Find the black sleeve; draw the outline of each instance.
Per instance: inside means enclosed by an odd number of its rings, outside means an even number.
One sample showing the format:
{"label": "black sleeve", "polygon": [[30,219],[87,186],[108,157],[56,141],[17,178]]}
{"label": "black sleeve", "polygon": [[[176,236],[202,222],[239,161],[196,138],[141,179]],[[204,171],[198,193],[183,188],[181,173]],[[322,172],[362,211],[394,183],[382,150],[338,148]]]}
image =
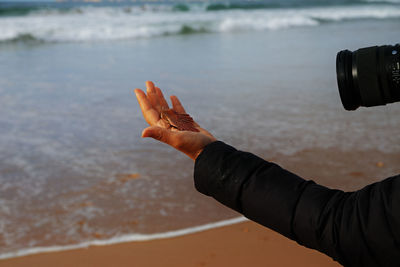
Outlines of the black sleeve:
{"label": "black sleeve", "polygon": [[392,177],[377,183],[371,184],[356,192],[344,192],[340,190],[333,190],[317,184],[312,181],[307,181],[273,163],[264,160],[250,153],[240,151],[219,141],[207,145],[196,160],[194,175],[196,189],[202,193],[213,197],[223,204],[241,213],[248,218],[280,233],[304,246],[318,250],[328,255],[345,266],[382,266],[387,267],[400,266],[400,176]]}

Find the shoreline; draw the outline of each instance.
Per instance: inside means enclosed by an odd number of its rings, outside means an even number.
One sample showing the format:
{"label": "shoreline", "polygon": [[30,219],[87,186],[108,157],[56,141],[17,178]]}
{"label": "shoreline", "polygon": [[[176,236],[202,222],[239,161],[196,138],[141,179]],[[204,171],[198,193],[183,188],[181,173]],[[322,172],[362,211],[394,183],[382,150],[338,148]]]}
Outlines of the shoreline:
{"label": "shoreline", "polygon": [[[233,217],[230,211],[194,191],[192,183],[192,164],[169,148],[140,138],[140,131],[145,124],[138,106],[127,96],[133,85],[141,86],[145,80],[154,76],[168,95],[177,94],[199,123],[229,144],[275,162],[292,172],[326,186],[346,190],[354,190],[400,172],[398,104],[346,112],[342,110],[334,76],[334,55],[341,49],[353,49],[375,44],[395,43],[394,38],[399,30],[396,19],[375,20],[363,19],[322,24],[317,27],[290,27],[283,30],[221,34],[170,35],[166,37],[104,42],[17,43],[3,44],[4,79],[0,79],[4,94],[0,105],[3,116],[0,121],[0,140],[4,151],[1,172],[2,231],[0,238],[1,247],[10,251],[23,250],[33,244],[44,247],[71,242],[82,243],[102,242],[99,238],[110,238],[118,233],[165,233],[171,229],[181,229]],[[163,259],[173,258],[172,266],[208,265],[208,259],[216,266],[234,265],[241,266],[298,266],[297,261],[285,262],[298,252],[286,252],[287,246],[301,247],[283,237],[280,245],[260,243],[249,226],[227,226],[199,233],[159,240],[98,246],[71,247],[69,251],[34,254],[0,261],[0,266],[57,266],[75,256],[72,266],[87,262],[85,266],[146,265],[146,258],[139,264],[114,263],[106,260],[126,249],[122,256],[127,262],[138,259],[131,252],[137,250],[153,262],[153,266],[165,265]],[[140,174],[140,179],[119,180],[119,174]],[[40,68],[28,68],[23,63],[27,60]],[[296,42],[296,55],[281,52],[291,50]],[[217,257],[224,250],[218,265],[210,255]],[[239,253],[249,254],[247,261],[241,260]],[[214,244],[218,247],[206,254],[205,250]],[[260,237],[264,237],[264,230],[256,231]],[[182,260],[181,254],[193,255]],[[258,261],[249,265],[258,254]],[[147,164],[150,158],[155,164]]]}
{"label": "shoreline", "polygon": [[45,247],[35,247],[23,249],[17,251],[0,254],[0,260],[14,259],[16,258],[39,254],[45,253],[60,252],[79,249],[84,249],[97,246],[106,246],[119,244],[133,242],[142,242],[166,239],[168,239],[188,235],[201,232],[235,224],[247,221],[249,221],[246,217],[241,216],[235,218],[214,222],[202,225],[159,233],[147,234],[128,234],[114,237],[107,239],[97,239],[69,245],[57,245]]}
{"label": "shoreline", "polygon": [[99,266],[191,266],[263,266],[267,265],[279,267],[288,266],[308,267],[317,266],[341,266],[330,258],[314,250],[307,249],[271,230],[251,221],[247,221],[180,236],[149,241],[120,243],[111,245],[97,246],[90,246],[86,248],[75,249],[64,251],[43,253],[8,259],[0,260],[0,266],[11,266],[15,267],[26,266]]}
{"label": "shoreline", "polygon": [[[400,158],[400,153],[383,153],[376,150],[346,152],[333,149],[323,149],[313,148],[296,153],[292,155],[276,155],[266,159],[274,162],[308,180],[313,180],[322,185],[333,188],[340,189],[347,191],[360,189],[366,185],[385,178],[400,172],[398,165]],[[210,231],[216,231],[220,228],[229,227],[233,225],[240,224],[248,220],[242,216],[229,219],[223,219],[219,221],[170,230],[146,234],[132,234],[128,233],[120,236],[101,239],[100,235],[91,240],[83,241],[75,244],[63,245],[53,245],[19,249],[13,252],[7,252],[0,254],[0,267],[3,262],[13,261],[22,258],[33,257],[46,254],[60,253],[97,247],[107,247],[118,246],[121,244],[138,244],[139,247],[141,243],[168,241],[187,236],[191,236],[197,233],[201,235],[205,232]],[[326,159],[333,164],[326,164]],[[207,213],[202,212],[204,217]],[[210,199],[213,204],[215,200]],[[262,151],[258,151],[262,155]]]}

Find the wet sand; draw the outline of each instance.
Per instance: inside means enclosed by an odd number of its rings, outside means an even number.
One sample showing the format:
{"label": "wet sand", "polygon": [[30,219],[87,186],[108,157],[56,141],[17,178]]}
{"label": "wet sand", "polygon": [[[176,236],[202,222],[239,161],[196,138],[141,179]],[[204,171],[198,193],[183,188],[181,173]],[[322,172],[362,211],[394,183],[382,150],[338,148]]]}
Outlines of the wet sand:
{"label": "wet sand", "polygon": [[[328,257],[316,251],[305,248],[290,240],[272,231],[253,222],[241,223],[178,237],[152,241],[122,243],[114,245],[100,246],[94,246],[87,249],[80,249],[58,252],[44,253],[9,259],[0,261],[0,266],[99,266],[277,266],[341,266]],[[377,150],[351,151],[342,151],[335,149],[322,149],[314,148],[301,151],[291,155],[277,155],[267,158],[265,152],[260,150],[255,153],[266,159],[275,162],[306,179],[311,179],[323,185],[348,191],[357,190],[366,185],[393,175],[400,173],[400,153],[384,153]],[[207,216],[206,212],[199,210],[195,214]],[[154,220],[155,224],[164,224],[168,221]],[[220,206],[220,210],[229,212],[228,208]],[[92,236],[101,240],[105,236]],[[209,202],[217,203],[210,197]],[[197,224],[201,223],[199,219]]]}
{"label": "wet sand", "polygon": [[250,266],[254,267],[263,266],[286,267],[284,266],[311,267],[316,266],[332,267],[341,265],[319,252],[305,248],[290,240],[268,229],[253,222],[246,222],[174,238],[151,241],[124,243],[107,246],[99,246],[67,251],[39,254],[5,260],[0,261],[0,267],[7,266],[19,267],[32,266],[48,267],[53,266],[94,266],[98,267],[105,266],[186,266]]}
{"label": "wet sand", "polygon": [[339,189],[345,191],[353,191],[358,190],[372,183],[377,182],[400,173],[400,153],[385,153],[375,149],[344,151],[332,148],[325,149],[317,148],[309,148],[291,155],[277,155],[276,157],[264,158],[276,163],[307,180],[313,180],[318,183],[331,188]]}

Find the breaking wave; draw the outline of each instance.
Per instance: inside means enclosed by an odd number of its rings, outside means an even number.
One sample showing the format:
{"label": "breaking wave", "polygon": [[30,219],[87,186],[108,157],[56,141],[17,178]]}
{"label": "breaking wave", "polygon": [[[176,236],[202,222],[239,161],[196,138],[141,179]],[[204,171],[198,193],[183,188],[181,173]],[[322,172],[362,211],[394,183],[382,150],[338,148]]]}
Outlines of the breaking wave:
{"label": "breaking wave", "polygon": [[364,0],[364,2],[371,3],[383,3],[396,4],[400,4],[400,0]]}
{"label": "breaking wave", "polygon": [[243,31],[254,31],[277,30],[293,27],[316,26],[326,22],[330,23],[348,20],[369,19],[379,19],[400,18],[400,6],[379,4],[380,5],[361,5],[299,8],[270,8],[245,10],[237,8],[224,9],[221,5],[209,5],[205,8],[219,11],[211,12],[204,11],[204,7],[196,9],[192,7],[188,9],[186,5],[164,6],[159,5],[149,6],[122,6],[112,7],[108,6],[98,7],[89,6],[66,9],[23,9],[18,11],[14,10],[9,12],[29,14],[22,16],[0,16],[0,42],[30,42],[34,41],[47,42],[85,42],[147,38],[171,35],[206,33],[219,33]]}

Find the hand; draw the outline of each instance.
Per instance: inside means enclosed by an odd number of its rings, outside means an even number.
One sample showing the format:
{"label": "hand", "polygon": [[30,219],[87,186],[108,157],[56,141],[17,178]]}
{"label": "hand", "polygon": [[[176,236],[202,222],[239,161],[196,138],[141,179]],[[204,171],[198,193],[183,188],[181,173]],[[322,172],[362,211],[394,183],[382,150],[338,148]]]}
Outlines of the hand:
{"label": "hand", "polygon": [[[160,117],[160,111],[164,109],[169,109],[168,104],[163,95],[161,90],[150,81],[146,81],[147,95],[141,89],[135,89],[135,93],[145,119],[150,126],[150,127],[144,129],[142,133],[142,137],[151,137],[167,144],[184,153],[194,160],[195,160],[202,151],[206,145],[217,140],[209,133],[209,132],[202,128],[195,122],[195,126],[200,132],[184,131],[180,131],[177,129],[172,127]],[[176,96],[171,96],[172,108],[175,111],[179,113],[186,113],[182,105]]]}

